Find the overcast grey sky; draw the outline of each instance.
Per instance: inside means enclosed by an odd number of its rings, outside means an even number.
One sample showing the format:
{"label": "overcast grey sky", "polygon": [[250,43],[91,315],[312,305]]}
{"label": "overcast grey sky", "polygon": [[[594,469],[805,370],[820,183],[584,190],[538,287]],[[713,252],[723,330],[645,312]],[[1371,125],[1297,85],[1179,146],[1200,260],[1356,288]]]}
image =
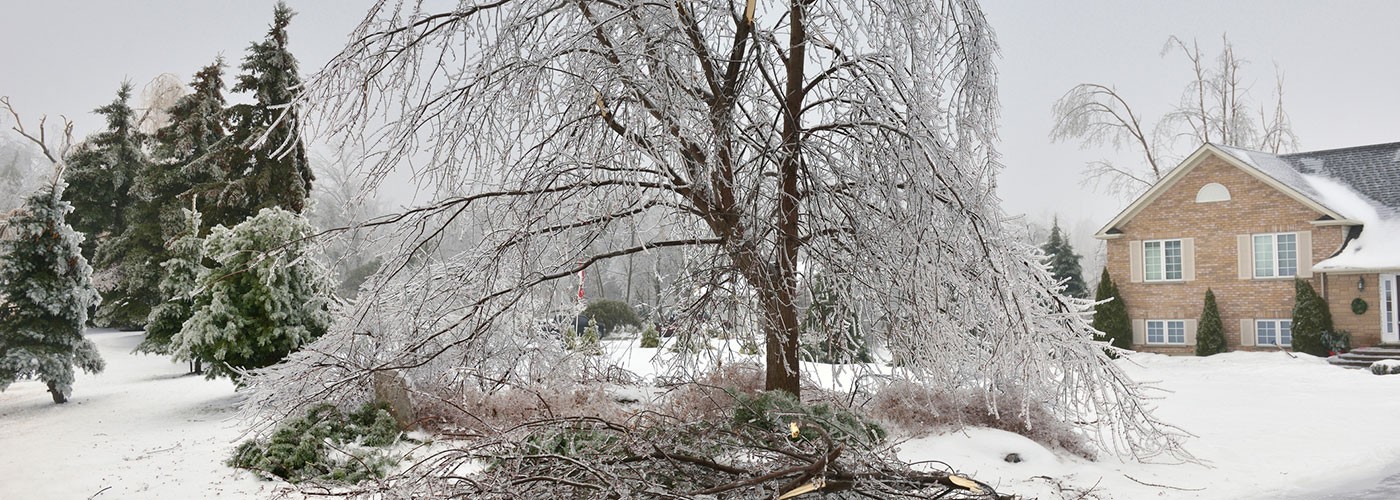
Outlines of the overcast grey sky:
{"label": "overcast grey sky", "polygon": [[[1285,72],[1286,105],[1305,151],[1400,140],[1400,1],[1038,1],[986,1],[983,5],[1001,41],[1001,150],[1006,167],[998,184],[1007,211],[1041,223],[1056,214],[1080,235],[1094,231],[1128,202],[1078,186],[1083,163],[1106,156],[1104,151],[1082,151],[1074,144],[1052,144],[1048,139],[1053,101],[1081,81],[1112,84],[1146,117],[1156,118],[1176,101],[1189,76],[1187,63],[1178,55],[1159,56],[1169,35],[1199,40],[1204,51],[1214,56],[1222,33],[1228,33],[1238,54],[1252,62],[1247,72],[1256,102],[1271,98],[1275,63]],[[87,1],[65,0],[0,0],[0,91],[33,120],[41,113],[66,115],[75,121],[79,138],[98,129],[103,123],[88,111],[110,101],[119,83],[128,78],[139,87],[160,73],[174,73],[183,81],[221,52],[230,63],[230,81],[249,43],[263,38],[271,16],[273,1],[188,0]],[[307,75],[339,49],[369,3],[364,0],[289,1],[298,14],[290,28],[292,48]]]}

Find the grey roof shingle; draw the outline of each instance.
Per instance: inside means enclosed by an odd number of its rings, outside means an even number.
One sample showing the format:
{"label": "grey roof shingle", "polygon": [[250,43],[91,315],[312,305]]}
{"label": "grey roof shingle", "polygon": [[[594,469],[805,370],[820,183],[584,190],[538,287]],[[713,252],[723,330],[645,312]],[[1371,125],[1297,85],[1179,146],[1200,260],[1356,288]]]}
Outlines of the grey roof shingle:
{"label": "grey roof shingle", "polygon": [[1390,208],[1400,208],[1400,142],[1319,151],[1277,155],[1300,173],[1322,175],[1341,181],[1363,195]]}
{"label": "grey roof shingle", "polygon": [[1325,206],[1325,201],[1302,175],[1315,175],[1333,179],[1346,185],[1375,203],[1396,210],[1400,210],[1400,142],[1278,155],[1228,146],[1215,145],[1222,150]]}

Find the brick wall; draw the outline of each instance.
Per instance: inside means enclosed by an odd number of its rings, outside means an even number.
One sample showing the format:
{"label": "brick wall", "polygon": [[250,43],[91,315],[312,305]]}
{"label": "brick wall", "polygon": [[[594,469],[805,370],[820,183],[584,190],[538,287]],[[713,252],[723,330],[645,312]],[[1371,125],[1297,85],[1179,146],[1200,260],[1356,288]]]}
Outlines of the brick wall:
{"label": "brick wall", "polygon": [[[1310,232],[1313,264],[1337,252],[1344,240],[1347,228],[1339,226],[1315,226],[1311,223],[1322,215],[1213,154],[1206,154],[1195,168],[1185,174],[1128,222],[1118,228],[1123,234],[1107,241],[1108,267],[1113,280],[1117,283],[1132,319],[1199,319],[1206,290],[1211,288],[1216,296],[1229,350],[1275,349],[1271,347],[1241,347],[1240,319],[1291,319],[1294,294],[1294,279],[1239,279],[1237,234]],[[1194,238],[1195,280],[1179,282],[1132,283],[1130,274],[1129,241]],[[1197,191],[1212,181],[1227,187],[1232,199],[1220,202],[1196,203]],[[1345,323],[1356,339],[1379,338],[1379,316],[1367,330],[1360,321]],[[1333,277],[1335,295],[1346,295],[1346,303],[1339,306],[1333,301],[1332,309],[1335,317],[1350,316],[1350,295],[1342,293],[1346,280]],[[1135,346],[1138,350],[1178,354],[1194,353],[1194,346]],[[1310,278],[1321,293],[1321,274]],[[1355,296],[1355,276],[1349,279]]]}
{"label": "brick wall", "polygon": [[[1351,275],[1340,275],[1335,274],[1326,276],[1326,290],[1318,289],[1327,297],[1333,319],[1334,329],[1350,331],[1353,346],[1357,347],[1375,345],[1381,343],[1380,324],[1381,303],[1379,293],[1380,288],[1377,274]],[[1360,298],[1368,302],[1368,310],[1359,316],[1352,311],[1351,304],[1355,298]],[[1358,290],[1357,282],[1358,277],[1364,278],[1365,290]]]}

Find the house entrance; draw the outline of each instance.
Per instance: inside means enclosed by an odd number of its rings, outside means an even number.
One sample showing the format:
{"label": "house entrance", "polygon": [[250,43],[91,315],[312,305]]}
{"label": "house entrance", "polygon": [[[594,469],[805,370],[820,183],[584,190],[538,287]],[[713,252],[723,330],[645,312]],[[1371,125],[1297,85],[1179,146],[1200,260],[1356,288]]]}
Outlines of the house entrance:
{"label": "house entrance", "polygon": [[1400,343],[1400,279],[1397,279],[1398,274],[1381,274],[1380,279],[1380,308],[1382,343]]}

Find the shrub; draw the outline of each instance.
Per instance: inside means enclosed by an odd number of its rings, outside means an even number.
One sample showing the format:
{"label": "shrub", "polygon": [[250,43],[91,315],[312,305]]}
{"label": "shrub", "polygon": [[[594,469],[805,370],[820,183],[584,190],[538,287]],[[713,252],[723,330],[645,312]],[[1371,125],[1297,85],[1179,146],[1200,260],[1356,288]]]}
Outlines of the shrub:
{"label": "shrub", "polygon": [[1203,311],[1199,321],[1196,339],[1196,356],[1208,356],[1226,351],[1226,343],[1223,331],[1223,327],[1215,297],[1212,290],[1208,289],[1205,295]]}
{"label": "shrub", "polygon": [[645,348],[658,348],[660,344],[659,334],[653,324],[648,323],[642,333],[640,343],[640,347]]}
{"label": "shrub", "polygon": [[1379,375],[1400,374],[1400,360],[1394,360],[1388,359],[1374,362],[1370,366],[1370,371],[1374,374]]}
{"label": "shrub", "polygon": [[1349,331],[1343,330],[1335,332],[1328,331],[1323,333],[1322,343],[1329,355],[1341,354],[1351,350],[1350,337]]}
{"label": "shrub", "polygon": [[1301,352],[1321,357],[1327,357],[1329,348],[1324,340],[1325,333],[1333,330],[1332,319],[1327,305],[1307,280],[1295,279],[1295,303],[1292,316],[1292,349],[1296,352]]}
{"label": "shrub", "polygon": [[[348,483],[383,477],[395,460],[385,454],[362,448],[389,446],[398,441],[401,435],[395,422],[383,405],[367,404],[349,415],[344,415],[333,405],[323,404],[312,408],[303,417],[284,423],[266,441],[254,439],[241,443],[227,463],[232,466],[271,474],[291,482],[318,480]],[[333,450],[352,450],[350,457],[338,452],[333,455]]]}
{"label": "shrub", "polygon": [[[1095,301],[1099,303],[1095,308],[1092,323],[1092,327],[1097,331],[1096,340],[1104,341],[1119,349],[1130,349],[1132,345],[1132,336],[1131,323],[1123,300],[1106,267],[1101,276],[1099,284],[1096,290]],[[1116,351],[1110,349],[1106,351],[1112,358],[1117,356]]]}
{"label": "shrub", "polygon": [[588,305],[581,314],[589,319],[590,323],[595,322],[600,333],[605,336],[624,326],[632,326],[638,328],[642,326],[640,318],[631,306],[622,301],[612,300],[599,300]]}
{"label": "shrub", "polygon": [[599,328],[596,321],[590,320],[588,325],[581,334],[572,328],[566,329],[563,336],[564,345],[566,349],[592,355],[602,354],[600,339]]}

